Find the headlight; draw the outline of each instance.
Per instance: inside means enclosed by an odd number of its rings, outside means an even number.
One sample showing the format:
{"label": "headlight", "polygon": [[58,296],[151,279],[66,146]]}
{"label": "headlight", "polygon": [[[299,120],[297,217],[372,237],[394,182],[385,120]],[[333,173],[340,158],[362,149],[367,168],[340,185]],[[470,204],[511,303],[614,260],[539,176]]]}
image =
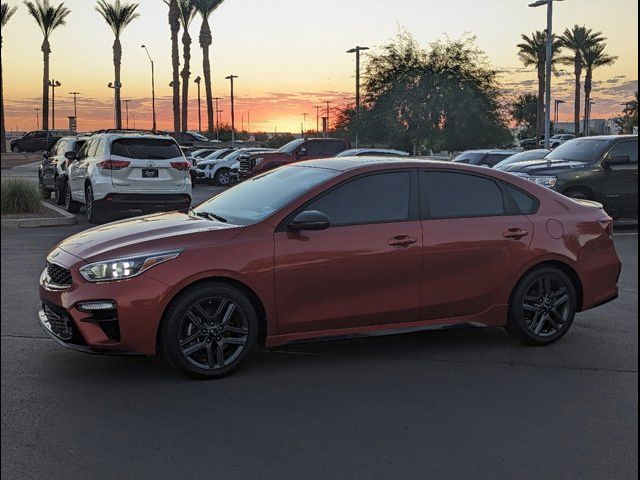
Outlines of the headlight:
{"label": "headlight", "polygon": [[539,185],[543,186],[547,188],[554,188],[557,182],[557,177],[553,176],[529,176],[527,179]]}
{"label": "headlight", "polygon": [[122,258],[108,260],[92,263],[82,267],[79,270],[84,279],[90,282],[100,282],[126,279],[134,277],[155,266],[178,257],[183,250],[173,250],[169,251],[161,252],[141,256]]}
{"label": "headlight", "polygon": [[263,157],[257,157],[259,158],[255,158],[255,165],[258,165],[262,163],[263,161]]}

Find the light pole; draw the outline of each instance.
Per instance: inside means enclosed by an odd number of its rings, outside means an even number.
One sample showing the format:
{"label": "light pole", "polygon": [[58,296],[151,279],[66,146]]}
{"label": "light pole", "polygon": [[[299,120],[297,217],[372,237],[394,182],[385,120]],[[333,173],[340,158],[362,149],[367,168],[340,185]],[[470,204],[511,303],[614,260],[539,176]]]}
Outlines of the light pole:
{"label": "light pole", "polygon": [[315,106],[316,110],[316,135],[320,134],[319,133],[319,129],[320,111],[321,106]]}
{"label": "light pole", "polygon": [[586,123],[585,121],[586,127],[585,136],[590,136],[591,124],[591,115],[592,105],[596,103],[595,101],[589,101],[588,110],[587,108],[586,117]]}
{"label": "light pole", "polygon": [[73,96],[74,106],[74,117],[76,120],[76,130],[77,128],[77,96],[81,94],[81,92],[80,92],[73,91],[68,93]]}
{"label": "light pole", "polygon": [[40,130],[39,113],[41,109],[39,108],[34,108],[36,119],[37,126],[37,130]]}
{"label": "light pole", "polygon": [[330,108],[329,106],[331,102],[330,101],[326,101],[326,128],[325,137],[329,136],[328,135],[328,132],[330,128]]}
{"label": "light pole", "polygon": [[123,100],[125,104],[126,124],[126,128],[129,129],[129,104],[131,101],[130,99],[126,99],[124,100]]}
{"label": "light pole", "polygon": [[554,133],[557,133],[558,128],[559,114],[559,105],[567,102],[563,101],[565,100],[556,99],[554,102],[555,106],[554,125]]}
{"label": "light pole", "polygon": [[549,149],[551,114],[551,85],[552,63],[552,56],[553,34],[552,26],[553,12],[553,1],[563,1],[561,0],[539,0],[529,4],[529,7],[547,6],[547,21],[546,38],[547,42],[546,49],[546,64],[545,107],[545,136],[544,145],[546,149]]}
{"label": "light pole", "polygon": [[201,105],[201,80],[202,80],[200,76],[197,76],[194,80],[194,84],[195,82],[197,86],[198,116],[198,130],[201,135],[202,133],[202,126]]}
{"label": "light pole", "polygon": [[52,102],[51,106],[52,118],[52,130],[55,130],[55,88],[60,87],[62,84],[58,81],[51,79],[49,82],[49,86],[51,87],[52,93]]}
{"label": "light pole", "polygon": [[367,47],[363,47],[357,46],[349,50],[345,53],[356,53],[356,130],[355,143],[356,149],[358,146],[358,131],[360,126],[359,122],[360,118],[360,52],[370,49]]}
{"label": "light pole", "polygon": [[239,77],[232,74],[224,78],[230,80],[230,93],[231,115],[231,146],[233,147],[235,144],[235,124],[234,101],[234,79]]}
{"label": "light pole", "polygon": [[151,72],[152,94],[152,130],[155,131],[156,129],[156,117],[155,94],[155,81],[154,62],[150,55],[149,51],[145,45],[141,45],[141,48],[143,48],[147,54],[151,65]]}
{"label": "light pole", "polygon": [[211,99],[215,101],[215,108],[216,114],[215,118],[216,124],[216,139],[219,140],[219,114],[218,116],[219,108],[219,101],[222,100],[222,97],[214,97]]}
{"label": "light pole", "polygon": [[302,129],[302,136],[304,139],[304,135],[306,126],[306,117],[309,115],[306,113],[302,113],[303,118]]}

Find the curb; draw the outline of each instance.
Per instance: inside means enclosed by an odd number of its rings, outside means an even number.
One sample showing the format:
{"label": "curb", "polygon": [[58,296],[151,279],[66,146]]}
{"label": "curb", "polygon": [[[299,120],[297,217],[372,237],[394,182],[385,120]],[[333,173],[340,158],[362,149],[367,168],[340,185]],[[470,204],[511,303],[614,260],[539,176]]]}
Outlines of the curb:
{"label": "curb", "polygon": [[76,224],[77,222],[76,216],[62,209],[43,201],[41,202],[43,206],[62,216],[52,218],[48,217],[36,218],[14,219],[4,219],[0,222],[2,227],[34,228],[38,227],[59,226],[66,226]]}

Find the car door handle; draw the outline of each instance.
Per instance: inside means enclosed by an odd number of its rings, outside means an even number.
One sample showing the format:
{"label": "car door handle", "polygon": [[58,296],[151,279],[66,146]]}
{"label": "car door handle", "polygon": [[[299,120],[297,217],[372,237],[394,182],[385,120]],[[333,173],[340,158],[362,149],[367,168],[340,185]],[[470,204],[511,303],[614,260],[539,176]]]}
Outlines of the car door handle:
{"label": "car door handle", "polygon": [[412,244],[417,242],[417,239],[413,237],[405,235],[399,235],[394,237],[393,237],[388,240],[388,245],[395,247],[407,247]]}
{"label": "car door handle", "polygon": [[505,238],[512,239],[519,239],[528,235],[529,233],[528,231],[520,228],[510,228],[503,233],[503,237]]}

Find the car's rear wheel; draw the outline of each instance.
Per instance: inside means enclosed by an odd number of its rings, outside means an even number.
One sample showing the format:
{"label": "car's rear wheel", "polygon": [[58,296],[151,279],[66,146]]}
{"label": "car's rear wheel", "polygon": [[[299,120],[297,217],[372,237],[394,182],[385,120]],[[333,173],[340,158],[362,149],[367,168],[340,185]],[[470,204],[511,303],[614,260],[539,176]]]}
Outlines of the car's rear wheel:
{"label": "car's rear wheel", "polygon": [[228,186],[231,182],[230,171],[227,169],[221,169],[216,172],[215,176],[214,183],[220,186]]}
{"label": "car's rear wheel", "polygon": [[22,150],[19,145],[15,145],[11,146],[11,151],[14,153],[21,153],[22,151]]}
{"label": "car's rear wheel", "polygon": [[528,345],[547,345],[556,341],[568,331],[573,322],[577,307],[577,298],[575,286],[570,278],[562,271],[553,267],[541,267],[530,272],[519,282],[511,297],[507,330],[514,338]]}
{"label": "car's rear wheel", "polygon": [[160,348],[165,358],[172,367],[194,378],[209,379],[222,377],[234,371],[242,364],[257,341],[258,331],[258,318],[254,307],[246,295],[232,286],[220,283],[206,283],[189,290],[175,300],[167,311],[159,333]]}
{"label": "car's rear wheel", "polygon": [[570,198],[576,199],[579,200],[591,200],[590,195],[586,192],[582,190],[576,189],[571,189],[565,192],[564,191],[564,195]]}
{"label": "car's rear wheel", "polygon": [[103,223],[106,219],[106,213],[102,205],[94,199],[92,187],[91,185],[87,185],[85,193],[85,206],[86,216],[88,221],[93,224],[98,224]]}
{"label": "car's rear wheel", "polygon": [[71,193],[71,187],[68,181],[64,181],[64,205],[66,210],[71,213],[76,213],[80,210],[81,204],[73,199]]}

